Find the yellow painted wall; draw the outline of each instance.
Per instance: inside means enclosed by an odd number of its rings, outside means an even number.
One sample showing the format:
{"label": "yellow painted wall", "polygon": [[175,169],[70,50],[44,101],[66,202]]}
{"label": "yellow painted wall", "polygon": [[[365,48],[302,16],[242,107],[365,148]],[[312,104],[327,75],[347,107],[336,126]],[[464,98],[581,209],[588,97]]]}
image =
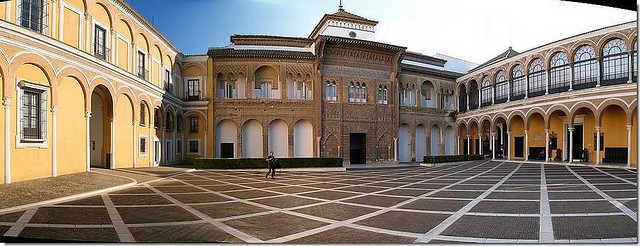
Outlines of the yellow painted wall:
{"label": "yellow painted wall", "polygon": [[78,81],[70,77],[63,79],[59,87],[59,106],[57,116],[57,156],[58,174],[62,175],[72,173],[86,171],[86,150],[86,133],[86,120],[84,116],[84,93]]}
{"label": "yellow painted wall", "polygon": [[6,18],[5,12],[6,14],[6,6],[11,3],[6,2],[2,2],[1,4],[0,2],[0,19],[4,20],[8,20]]}
{"label": "yellow painted wall", "polygon": [[[510,146],[509,155],[511,159],[515,158],[515,140],[514,142],[515,137],[524,137],[524,122],[522,118],[516,117],[512,119],[511,126],[510,125],[511,136],[509,140]],[[522,152],[525,153],[526,155],[526,152]]]}
{"label": "yellow painted wall", "polygon": [[478,140],[478,130],[477,125],[473,125],[471,126],[470,137],[470,153],[471,155],[475,155],[479,153],[476,153],[476,144],[475,142],[477,138]]}
{"label": "yellow painted wall", "polygon": [[529,133],[528,146],[531,147],[545,147],[546,138],[546,134],[544,130],[545,126],[543,117],[542,116],[536,115],[529,120]]}
{"label": "yellow painted wall", "polygon": [[80,15],[74,12],[67,8],[64,8],[63,11],[64,16],[63,31],[63,42],[64,42],[76,48],[79,48],[79,36],[80,30],[79,32]]}
{"label": "yellow painted wall", "polygon": [[148,42],[145,36],[139,33],[136,38],[136,44],[137,44],[139,49],[140,49],[148,54],[149,54],[149,51]]}
{"label": "yellow painted wall", "polygon": [[[146,109],[147,109],[145,117],[145,126],[140,126],[140,120],[138,117],[137,131],[136,146],[137,146],[135,155],[137,159],[136,167],[146,167],[150,166],[151,151],[151,147],[154,139],[150,136],[150,127],[152,126],[152,122],[150,120],[150,115],[149,108],[147,105]],[[146,153],[148,153],[144,156],[141,156],[139,150],[140,150],[139,139],[141,135],[147,136],[147,140]],[[138,115],[139,118],[139,112]]]}
{"label": "yellow painted wall", "polygon": [[118,51],[117,58],[117,63],[118,67],[122,68],[122,69],[130,71],[130,69],[128,69],[128,60],[129,55],[128,44],[124,41],[120,39],[117,39],[117,49],[118,47],[117,53]]}
{"label": "yellow painted wall", "polygon": [[116,152],[115,156],[116,164],[116,168],[126,168],[133,167],[133,126],[132,124],[133,120],[132,116],[133,110],[130,101],[126,95],[121,95],[117,98],[116,107],[116,132],[115,136],[116,144],[115,148]]}
{"label": "yellow painted wall", "polygon": [[152,62],[152,67],[151,71],[152,83],[162,88],[163,88],[164,85],[161,84],[159,77],[159,67],[158,63],[154,62]]}
{"label": "yellow painted wall", "polygon": [[[569,153],[564,148],[564,135],[563,120],[556,115],[555,114],[550,117],[550,139],[555,132],[557,139],[557,148],[562,150],[563,153]],[[557,152],[557,150],[549,150],[551,151],[550,156],[550,158],[555,159]]]}
{"label": "yellow painted wall", "polygon": [[466,128],[460,128],[459,143],[459,152],[461,155],[465,153],[466,150],[464,148],[465,145],[463,144],[467,141],[466,136],[467,136],[467,132]]}
{"label": "yellow painted wall", "polygon": [[[102,5],[98,4],[94,4],[92,11],[92,17],[99,22],[105,25],[110,25],[109,17],[108,12]],[[92,32],[92,34],[91,37],[93,34]]]}
{"label": "yellow painted wall", "polygon": [[[51,142],[48,148],[43,149],[37,148],[11,148],[11,168],[12,182],[30,179],[49,177],[52,175],[52,163]],[[49,86],[48,79],[42,70],[37,66],[30,64],[26,64],[19,67],[15,74],[16,78],[26,79],[28,81]],[[16,146],[16,134],[20,134],[17,128],[17,122],[12,121],[10,137],[12,146]],[[52,127],[51,126],[51,114],[47,113],[47,139],[50,139]],[[17,101],[12,104],[11,119],[16,119],[19,105]],[[11,86],[10,92],[13,99],[15,97],[15,86]],[[49,91],[47,97],[50,106],[51,91]]]}
{"label": "yellow painted wall", "polygon": [[[584,120],[583,126],[584,138],[583,147],[587,149],[588,150],[590,155],[589,160],[589,162],[594,162],[596,154],[595,153],[595,144],[594,140],[595,126],[595,116],[590,112],[585,115]],[[574,138],[575,140],[575,135]]]}
{"label": "yellow painted wall", "polygon": [[[601,120],[601,130],[604,135],[604,147],[627,147],[628,138],[627,134],[626,125],[626,114],[624,110],[616,106],[611,106],[606,108],[603,112]],[[605,151],[601,151],[601,159],[605,157]]]}
{"label": "yellow painted wall", "polygon": [[[185,145],[183,149],[185,160],[192,161],[196,158],[200,158],[204,156],[204,131],[206,122],[204,122],[204,118],[202,116],[194,114],[189,114],[184,119],[184,136],[185,136],[183,145]],[[189,147],[188,140],[190,139],[200,139],[200,155],[189,154]],[[197,116],[198,118],[198,132],[191,132],[190,121],[190,117]]]}
{"label": "yellow painted wall", "polygon": [[[0,183],[4,183],[4,172],[5,174],[4,167],[4,138],[0,143],[0,154],[0,162],[2,162],[2,164],[0,164]],[[0,136],[4,136],[4,107],[0,107]],[[4,88],[4,82],[3,75],[2,71],[0,71],[0,88]],[[2,94],[1,91],[0,94]]]}
{"label": "yellow painted wall", "polygon": [[183,73],[183,76],[186,77],[191,77],[204,76],[204,75],[203,71],[199,68],[195,66],[190,66],[192,67],[188,67]]}
{"label": "yellow painted wall", "polygon": [[83,0],[64,0],[66,3],[70,5],[79,10],[84,11],[84,4],[85,4]]}

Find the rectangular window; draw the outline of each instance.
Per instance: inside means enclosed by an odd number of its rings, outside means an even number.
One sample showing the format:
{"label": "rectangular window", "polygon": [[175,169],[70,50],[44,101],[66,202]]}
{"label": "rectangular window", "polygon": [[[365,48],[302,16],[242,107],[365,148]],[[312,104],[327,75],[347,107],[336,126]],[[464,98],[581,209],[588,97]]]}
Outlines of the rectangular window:
{"label": "rectangular window", "polygon": [[20,22],[21,26],[25,27],[37,32],[43,32],[44,17],[45,1],[41,0],[21,0],[21,9]]}
{"label": "rectangular window", "polygon": [[180,140],[176,140],[176,154],[182,154],[182,141]]}
{"label": "rectangular window", "polygon": [[23,92],[22,107],[22,123],[23,139],[26,140],[38,139],[42,139],[40,128],[41,124],[40,117],[40,93],[33,91],[26,90]]}
{"label": "rectangular window", "polygon": [[139,140],[139,154],[142,155],[146,155],[147,153],[147,138],[145,136],[141,136]]}
{"label": "rectangular window", "polygon": [[200,142],[199,140],[188,140],[188,154],[200,154],[199,148]]}
{"label": "rectangular window", "polygon": [[94,42],[94,55],[98,58],[103,60],[107,60],[107,56],[106,37],[106,30],[100,26],[96,25],[95,27]]}
{"label": "rectangular window", "polygon": [[191,79],[187,80],[187,100],[199,100],[200,98],[200,88],[199,80],[197,79]]}
{"label": "rectangular window", "polygon": [[173,94],[173,84],[170,83],[170,71],[166,69],[165,68],[164,78],[165,90],[170,93]]}
{"label": "rectangular window", "polygon": [[233,93],[234,95],[233,89],[233,85],[228,83],[225,83],[225,93],[224,98],[229,99],[233,99]]}
{"label": "rectangular window", "polygon": [[190,132],[198,132],[198,117],[190,117]]}
{"label": "rectangular window", "polygon": [[145,58],[146,60],[146,56],[143,52],[139,51],[138,52],[138,77],[142,79],[147,80],[147,74],[146,63]]}

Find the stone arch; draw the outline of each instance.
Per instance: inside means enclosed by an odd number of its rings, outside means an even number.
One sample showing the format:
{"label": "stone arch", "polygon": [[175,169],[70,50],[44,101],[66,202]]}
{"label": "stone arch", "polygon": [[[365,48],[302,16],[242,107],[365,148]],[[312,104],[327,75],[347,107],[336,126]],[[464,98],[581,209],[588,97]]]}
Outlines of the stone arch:
{"label": "stone arch", "polygon": [[616,105],[620,106],[628,115],[628,113],[630,106],[629,104],[628,104],[623,100],[619,98],[608,98],[602,102],[597,106],[598,110],[598,111],[602,111],[605,107],[612,105]]}
{"label": "stone arch", "polygon": [[[16,54],[8,61],[9,65],[7,71],[7,78],[5,85],[5,95],[10,95],[10,91],[15,85],[15,75],[18,69],[24,65],[29,64],[33,65],[39,68],[44,74],[47,78],[47,82],[51,86],[52,92],[57,91],[57,83],[55,80],[55,72],[53,64],[46,58],[40,55],[26,51],[21,51]],[[52,93],[52,102],[56,101],[57,97],[57,93]],[[14,82],[8,82],[12,80]]]}
{"label": "stone arch", "polygon": [[314,144],[313,133],[313,126],[311,121],[304,119],[300,119],[294,123],[294,129],[293,133],[294,141],[293,140],[294,148],[294,157],[313,157],[313,148]]}
{"label": "stone arch", "polygon": [[515,68],[519,65],[522,66],[523,71],[522,71],[524,76],[526,69],[527,71],[528,66],[525,66],[523,62],[521,61],[514,61],[513,63],[509,64],[508,68],[508,72],[506,72],[507,79],[509,82],[512,78],[513,72]]}
{"label": "stone arch", "polygon": [[88,100],[90,99],[89,87],[88,82],[86,75],[76,68],[68,66],[63,68],[58,72],[57,80],[59,86],[63,79],[67,77],[71,77],[77,80],[80,85],[83,92],[84,101],[84,105],[85,111],[90,111]]}
{"label": "stone arch", "polygon": [[529,70],[534,61],[535,61],[538,59],[540,59],[543,65],[543,70],[548,70],[548,68],[545,63],[546,59],[544,56],[538,53],[535,53],[528,57],[527,58],[526,63],[525,61],[526,66],[523,66],[523,73],[528,76],[529,74]]}
{"label": "stone arch", "polygon": [[[548,56],[544,61],[543,59],[543,63],[546,68],[547,69],[551,68],[551,61],[554,56],[559,53],[563,53],[566,55],[568,55],[569,54],[567,49],[561,46],[553,48],[550,52],[549,50]],[[571,60],[569,59],[568,59],[569,61]]]}
{"label": "stone arch", "polygon": [[[585,108],[591,111],[596,118],[597,121],[598,115],[597,113],[598,111],[596,107],[592,102],[586,101],[580,101],[572,106],[570,109],[570,114],[568,115],[570,119],[569,121],[569,125],[573,125],[574,121],[575,115],[579,110]],[[600,122],[596,122],[597,125]]]}
{"label": "stone arch", "polygon": [[111,128],[111,119],[115,114],[115,94],[110,90],[109,86],[99,83],[97,83],[92,86],[89,102],[91,115],[90,120],[90,139],[92,146],[90,153],[90,158],[91,166],[97,166],[105,168],[111,168],[113,163],[107,162],[106,154],[112,152],[111,137],[111,131],[106,129]]}
{"label": "stone arch", "polygon": [[620,32],[611,32],[613,33],[608,33],[600,38],[597,43],[596,48],[596,56],[600,58],[602,57],[602,50],[604,46],[605,45],[610,41],[614,39],[620,39],[625,43],[627,50],[625,51],[630,52],[628,51],[632,50],[632,46],[629,46],[629,39],[627,36]]}
{"label": "stone arch", "polygon": [[260,158],[264,157],[263,140],[263,124],[259,121],[255,119],[247,119],[242,125],[242,157],[255,158]]}
{"label": "stone arch", "polygon": [[[238,145],[237,141],[238,139],[237,135],[238,131],[238,127],[234,121],[229,119],[222,119],[216,123],[215,128],[215,149],[216,157],[223,158],[232,158],[237,157],[238,150],[237,152]],[[227,144],[232,150],[227,153],[223,153],[223,144]]]}
{"label": "stone arch", "polygon": [[118,91],[118,93],[116,97],[115,104],[118,105],[118,104],[122,98],[120,96],[124,95],[132,109],[132,124],[135,120],[137,115],[136,112],[137,108],[138,110],[137,102],[135,101],[133,96],[130,91]]}
{"label": "stone arch", "polygon": [[629,107],[630,110],[628,110],[627,118],[628,120],[627,124],[630,125],[631,125],[634,119],[633,118],[634,113],[637,113],[637,99],[634,99],[634,100]]}
{"label": "stone arch", "polygon": [[410,162],[411,160],[411,137],[412,139],[410,125],[406,123],[403,123],[399,125],[398,130],[398,161],[401,162]]}
{"label": "stone arch", "polygon": [[269,152],[273,151],[275,157],[289,157],[289,125],[284,119],[277,118],[270,121],[268,127],[267,136],[268,134],[268,145],[267,143],[268,151]]}
{"label": "stone arch", "polygon": [[[126,34],[129,42],[134,43],[136,37],[135,37],[129,20],[127,16],[122,13],[120,13],[115,16],[118,18],[118,22],[117,26],[124,24],[123,28],[125,28],[125,32],[126,31],[128,32],[123,34]],[[120,29],[120,27],[117,27],[117,29]]]}
{"label": "stone arch", "polygon": [[538,107],[533,107],[528,110],[525,115],[525,124],[527,124],[528,126],[529,121],[534,114],[538,114],[542,117],[546,124],[547,120],[547,116],[545,112],[542,108]]}
{"label": "stone arch", "polygon": [[444,128],[439,124],[431,124],[428,130],[429,135],[430,139],[430,152],[432,156],[439,156],[441,151],[442,133],[443,135]]}
{"label": "stone arch", "polygon": [[507,124],[510,129],[511,127],[511,123],[516,116],[519,117],[524,121],[526,118],[523,112],[519,110],[514,110],[508,115],[507,120],[508,124]]}
{"label": "stone arch", "polygon": [[566,116],[570,115],[570,109],[564,104],[555,104],[549,108],[545,111],[545,115],[547,119],[554,111],[562,111]]}
{"label": "stone arch", "polygon": [[111,10],[108,6],[110,5],[106,3],[105,3],[101,0],[94,0],[95,2],[94,6],[92,7],[90,11],[92,14],[96,12],[95,6],[97,6],[103,9],[107,16],[109,23],[105,23],[105,24],[109,24],[109,27],[113,27],[113,19],[112,15]]}
{"label": "stone arch", "polygon": [[501,112],[494,115],[493,116],[491,119],[492,125],[492,127],[495,127],[497,122],[501,119],[505,121],[503,122],[508,122],[508,116],[504,113]]}

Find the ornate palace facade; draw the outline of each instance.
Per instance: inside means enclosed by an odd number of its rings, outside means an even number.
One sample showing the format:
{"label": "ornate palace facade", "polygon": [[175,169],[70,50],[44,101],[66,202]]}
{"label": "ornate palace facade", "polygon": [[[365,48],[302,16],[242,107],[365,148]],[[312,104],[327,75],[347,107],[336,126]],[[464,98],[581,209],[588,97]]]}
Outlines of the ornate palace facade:
{"label": "ornate palace facade", "polygon": [[[627,81],[638,68],[631,62],[636,34],[634,23],[624,24],[559,41],[522,54],[510,55],[469,71],[475,64],[443,55],[429,56],[407,51],[405,47],[375,42],[376,22],[350,13],[341,8],[333,14],[325,14],[307,38],[252,35],[233,35],[229,46],[211,48],[203,55],[184,55],[123,0],[17,0],[0,3],[0,81],[3,103],[0,109],[0,154],[0,178],[4,183],[88,171],[92,168],[133,168],[192,161],[202,157],[265,157],[270,150],[280,157],[342,157],[345,163],[405,162],[420,161],[424,155],[451,155],[464,150],[482,152],[491,148],[472,141],[477,138],[486,139],[499,131],[514,138],[517,146],[521,134],[529,132],[532,148],[537,146],[541,129],[548,129],[553,137],[565,132],[556,118],[572,124],[582,124],[585,142],[593,129],[607,135],[600,158],[608,162],[607,148],[621,156],[622,137],[613,134],[607,125],[636,132],[631,112],[636,106],[634,84],[622,83],[617,73],[603,72],[596,82],[576,76],[576,66],[618,71],[615,62],[626,62]],[[515,64],[529,68],[536,56],[547,81],[554,79],[552,56],[562,50],[569,68],[569,92],[552,84],[548,95],[540,94],[538,83],[526,99],[516,100],[520,94],[503,101],[500,83],[495,82],[502,68],[508,81]],[[485,74],[489,76],[492,106],[485,104],[474,110],[475,93],[486,93],[479,83]],[[574,59],[582,44],[592,47],[595,58],[584,62]],[[624,58],[608,53],[608,41],[620,39],[623,44]],[[523,74],[540,78],[538,70],[527,69]],[[500,147],[514,141],[501,140]],[[562,106],[548,106],[561,101]],[[566,143],[561,137],[557,143]]]}

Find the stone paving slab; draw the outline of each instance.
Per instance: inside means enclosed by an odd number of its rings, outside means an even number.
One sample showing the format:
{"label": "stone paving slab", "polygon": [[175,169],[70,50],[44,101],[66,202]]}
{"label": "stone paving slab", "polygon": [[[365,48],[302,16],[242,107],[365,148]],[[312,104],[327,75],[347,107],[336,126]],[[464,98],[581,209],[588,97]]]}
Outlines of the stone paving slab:
{"label": "stone paving slab", "polygon": [[326,223],[304,218],[282,213],[274,213],[276,214],[271,214],[238,219],[236,220],[226,221],[225,224],[243,231],[262,240],[268,240],[320,227],[326,225]]}
{"label": "stone paving slab", "polygon": [[92,242],[118,242],[119,240],[116,231],[111,228],[47,228],[27,227],[20,233],[19,237],[31,238],[48,239],[69,241]]}
{"label": "stone paving slab", "polygon": [[587,239],[610,238],[616,238],[637,237],[637,223],[626,216],[595,216],[593,217],[558,217],[552,218],[554,232],[557,239]]}
{"label": "stone paving slab", "polygon": [[164,226],[142,227],[130,228],[131,233],[135,237],[137,242],[154,243],[165,243],[178,242],[191,243],[212,242],[235,243],[242,243],[245,242],[225,232],[213,225],[204,223],[202,224],[182,225]]}
{"label": "stone paving slab", "polygon": [[297,209],[292,211],[301,213],[320,217],[335,220],[341,221],[346,220],[357,217],[377,211],[376,209],[364,207],[345,204],[329,203],[325,204]]}
{"label": "stone paving slab", "polygon": [[301,238],[290,241],[292,243],[301,244],[316,243],[320,242],[328,244],[347,244],[356,242],[363,244],[383,244],[400,243],[405,244],[413,242],[415,238],[373,232],[346,227],[338,227],[324,232]]}
{"label": "stone paving slab", "polygon": [[457,221],[443,232],[443,235],[483,238],[514,239],[538,239],[539,227],[539,218],[498,217],[476,216],[464,216]]}
{"label": "stone paving slab", "polygon": [[467,204],[469,203],[469,201],[459,200],[432,199],[431,199],[420,199],[402,206],[399,208],[414,209],[418,210],[441,211],[445,211],[454,212],[459,210]]}
{"label": "stone paving slab", "polygon": [[76,208],[68,207],[40,207],[36,212],[29,222],[31,223],[46,224],[86,224],[93,225],[112,224],[106,208],[94,207],[81,207]]}
{"label": "stone paving slab", "polygon": [[433,228],[446,219],[449,215],[408,212],[398,211],[390,211],[355,223],[358,224],[391,230],[418,233],[425,233]]}
{"label": "stone paving slab", "polygon": [[192,205],[191,207],[213,218],[223,218],[248,214],[265,212],[270,210],[259,207],[239,202],[235,202],[231,203],[218,204],[204,205]]}
{"label": "stone paving slab", "polygon": [[185,210],[177,206],[172,206],[168,207],[118,207],[117,210],[121,217],[124,222],[128,224],[151,223],[163,222],[186,221],[191,221],[198,220],[198,218]]}
{"label": "stone paving slab", "polygon": [[540,206],[539,202],[533,202],[513,201],[509,202],[493,201],[482,201],[479,203],[470,210],[472,212],[497,213],[518,214],[540,214]]}

